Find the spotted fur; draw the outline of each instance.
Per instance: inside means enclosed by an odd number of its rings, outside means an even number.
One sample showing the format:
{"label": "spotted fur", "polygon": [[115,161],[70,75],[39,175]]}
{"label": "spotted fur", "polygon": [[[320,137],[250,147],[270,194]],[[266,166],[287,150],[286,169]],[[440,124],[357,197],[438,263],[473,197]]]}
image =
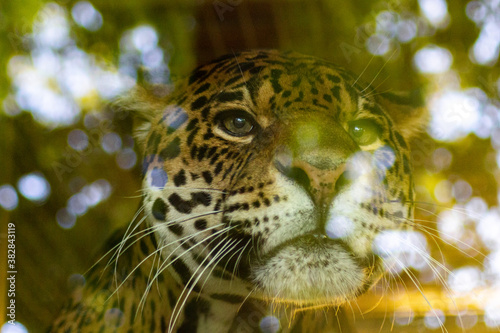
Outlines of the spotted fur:
{"label": "spotted fur", "polygon": [[143,154],[144,194],[142,213],[112,245],[114,254],[93,269],[84,288],[80,290],[52,327],[53,331],[119,332],[254,332],[273,315],[281,321],[281,331],[328,331],[338,326],[333,314],[329,320],[313,311],[296,311],[304,308],[337,307],[363,293],[383,275],[382,261],[372,248],[375,237],[383,231],[403,228],[413,217],[413,186],[408,141],[420,124],[421,113],[407,106],[409,101],[398,95],[378,95],[358,83],[357,77],[325,61],[295,53],[281,53],[274,51],[255,51],[224,57],[197,69],[172,92],[165,95],[158,89],[139,90],[122,104],[137,113],[136,137]]}

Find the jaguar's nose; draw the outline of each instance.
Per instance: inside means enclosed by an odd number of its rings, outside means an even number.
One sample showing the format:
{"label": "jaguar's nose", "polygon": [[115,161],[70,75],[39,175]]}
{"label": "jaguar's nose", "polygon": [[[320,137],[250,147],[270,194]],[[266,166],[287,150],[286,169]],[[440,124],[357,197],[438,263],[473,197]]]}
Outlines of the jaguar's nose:
{"label": "jaguar's nose", "polygon": [[328,206],[337,192],[348,183],[344,175],[347,161],[359,148],[350,136],[338,123],[327,118],[319,119],[305,119],[301,121],[296,121],[294,126],[285,130],[285,144],[277,147],[274,156],[274,164],[281,173],[304,188],[318,208],[322,210]]}
{"label": "jaguar's nose", "polygon": [[322,153],[317,151],[302,158],[298,158],[292,159],[286,156],[286,153],[276,153],[275,164],[277,169],[283,174],[301,186],[310,196],[317,207],[323,208],[323,206],[328,205],[339,190],[348,183],[344,176],[344,172],[346,167],[345,161],[334,161],[328,158],[322,158],[313,155]]}

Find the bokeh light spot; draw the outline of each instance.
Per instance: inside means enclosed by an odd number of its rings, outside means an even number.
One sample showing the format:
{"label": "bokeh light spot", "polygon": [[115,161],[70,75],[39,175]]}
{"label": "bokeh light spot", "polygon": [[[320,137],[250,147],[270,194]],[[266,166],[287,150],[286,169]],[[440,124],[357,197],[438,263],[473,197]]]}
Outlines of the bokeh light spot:
{"label": "bokeh light spot", "polygon": [[442,212],[438,216],[438,229],[442,238],[449,241],[453,243],[459,242],[461,238],[465,231],[465,222],[466,216],[461,212],[457,210],[447,210]]}
{"label": "bokeh light spot", "polygon": [[469,199],[472,194],[472,189],[471,185],[467,182],[463,180],[458,180],[453,184],[452,189],[452,194],[454,198],[455,198],[457,202],[465,202]]}
{"label": "bokeh light spot", "polygon": [[475,95],[473,90],[467,91],[449,91],[433,96],[429,106],[432,118],[430,124],[429,132],[435,139],[443,141],[452,141],[457,140],[467,135],[475,130],[478,126],[481,115],[480,111],[481,103]]}
{"label": "bokeh light spot", "polygon": [[374,253],[378,255],[383,259],[385,267],[390,271],[394,273],[398,273],[408,267],[413,267],[417,269],[421,269],[427,266],[429,254],[427,247],[427,242],[424,235],[416,231],[387,230],[380,233],[375,237],[372,247]]}
{"label": "bokeh light spot", "polygon": [[440,26],[444,23],[448,16],[447,5],[446,0],[419,0],[419,5],[422,12],[427,19],[432,25],[436,26]]}
{"label": "bokeh light spot", "polygon": [[[31,113],[36,121],[47,127],[69,126],[75,123],[79,118],[82,108],[95,102],[96,98],[111,99],[131,88],[135,83],[135,74],[128,77],[105,64],[101,64],[97,57],[78,48],[70,33],[70,25],[66,9],[55,3],[48,3],[39,12],[33,23],[32,34],[27,34],[20,36],[30,40],[30,53],[26,55],[15,55],[8,60],[8,73],[12,82],[13,94],[9,96],[6,110],[8,114],[14,114],[20,110],[24,110]],[[90,30],[96,29],[102,25],[102,17],[89,2],[81,1],[74,5],[72,12],[75,21]],[[13,100],[18,107],[12,106]],[[168,72],[164,70],[162,77]]]}
{"label": "bokeh light spot", "polygon": [[499,207],[494,209],[490,209],[486,214],[484,214],[477,225],[476,230],[479,235],[486,246],[492,249],[500,248],[500,211]]}
{"label": "bokeh light spot", "polygon": [[441,181],[437,183],[434,189],[434,195],[437,200],[442,203],[447,203],[451,202],[452,198],[452,184],[450,181],[446,180],[441,180]]}
{"label": "bokeh light spot", "polygon": [[399,308],[395,310],[395,318],[394,318],[396,323],[401,326],[405,326],[408,325],[413,322],[415,315],[411,308],[405,307],[401,308]]}
{"label": "bokeh light spot", "polygon": [[92,4],[86,1],[78,1],[73,7],[71,11],[73,18],[77,24],[81,26],[90,31],[98,31],[101,27],[103,22],[102,15],[94,8]]}
{"label": "bokeh light spot", "polygon": [[477,23],[478,23],[482,22],[487,15],[489,9],[488,9],[486,4],[481,1],[471,1],[467,4],[466,9],[466,13],[469,18],[473,21]]}
{"label": "bokeh light spot", "polygon": [[433,158],[433,163],[437,170],[438,171],[446,170],[451,164],[453,159],[453,155],[452,154],[448,149],[442,147],[435,150],[434,151],[432,156]]}
{"label": "bokeh light spot", "polygon": [[483,25],[480,33],[478,38],[474,44],[472,48],[472,60],[479,64],[484,65],[493,65],[497,61],[499,53],[500,41],[500,23],[498,19],[493,16],[489,16],[485,21]]}
{"label": "bokeh light spot", "polygon": [[142,62],[146,67],[151,68],[155,68],[159,66],[163,63],[164,57],[164,53],[162,52],[164,51],[159,48],[154,48],[142,54],[141,58]]}
{"label": "bokeh light spot", "polygon": [[466,203],[465,207],[468,217],[476,222],[480,220],[480,218],[486,214],[488,210],[488,205],[484,199],[480,197],[473,197]]}
{"label": "bokeh light spot", "polygon": [[425,314],[424,320],[425,326],[430,329],[437,329],[443,326],[445,322],[446,318],[442,310],[438,309],[434,309],[429,311]]}
{"label": "bokeh light spot", "polygon": [[58,223],[62,228],[67,229],[72,228],[76,221],[76,216],[84,215],[88,209],[107,199],[111,195],[112,188],[108,181],[104,179],[99,179],[88,185],[82,186],[82,181],[79,181],[78,187],[82,187],[79,191],[69,198],[67,202],[67,207],[59,210],[56,216]]}
{"label": "bokeh light spot", "polygon": [[460,293],[464,293],[471,292],[482,284],[482,274],[480,270],[476,267],[462,267],[454,270],[448,277],[448,283],[451,289],[455,292]]}
{"label": "bokeh light spot", "polygon": [[36,19],[33,25],[33,36],[36,43],[44,45],[54,49],[59,49],[66,45],[70,42],[69,31],[69,23],[67,19],[67,14],[64,8],[53,2],[47,4],[40,10]]}
{"label": "bokeh light spot", "polygon": [[373,170],[373,156],[368,152],[360,151],[355,153],[350,157],[346,166],[346,170],[345,175],[348,179],[353,181],[370,174]]}
{"label": "bokeh light spot", "polygon": [[111,190],[111,186],[108,181],[104,180],[105,179],[100,179],[89,185],[83,187],[80,193],[84,196],[86,201],[86,205],[91,207],[108,198],[110,194]]}
{"label": "bokeh light spot", "polygon": [[62,208],[57,211],[56,216],[56,220],[59,226],[64,229],[69,229],[73,228],[76,223],[76,216],[66,208]]}
{"label": "bokeh light spot", "polygon": [[86,199],[84,195],[80,193],[77,193],[72,196],[68,199],[67,206],[68,211],[73,214],[77,216],[81,216],[87,212],[88,207]]}
{"label": "bokeh light spot", "polygon": [[260,322],[259,328],[260,327],[262,333],[274,333],[278,332],[280,328],[280,324],[279,319],[274,316],[265,316]]}
{"label": "bokeh light spot", "polygon": [[[500,151],[500,128],[495,128],[497,129],[493,130],[491,137],[491,143],[492,145],[495,149]],[[500,163],[498,163],[498,164],[500,168]],[[500,115],[500,112],[499,113]]]}
{"label": "bokeh light spot", "polygon": [[121,54],[120,55],[120,72],[125,74],[133,78],[137,78],[137,71],[140,67],[145,75],[146,80],[152,83],[166,83],[169,79],[168,56],[158,45],[158,35],[154,28],[148,25],[142,25],[124,32],[120,41]]}
{"label": "bokeh light spot", "polygon": [[103,150],[109,154],[115,153],[116,152],[120,150],[122,146],[122,142],[121,138],[117,133],[111,132],[112,133],[107,133],[102,137],[101,146]]}
{"label": "bokeh light spot", "polygon": [[[122,326],[123,325],[126,318],[121,310],[117,308],[111,308],[106,311],[104,315],[104,320],[105,324],[107,327],[118,328]],[[129,314],[132,315],[134,314]]]}
{"label": "bokeh light spot", "polygon": [[48,182],[41,173],[37,172],[25,175],[19,179],[17,186],[21,194],[26,198],[32,201],[44,201],[50,194],[51,189]]}
{"label": "bokeh light spot", "polygon": [[13,85],[15,89],[15,99],[20,108],[24,110],[29,110],[37,121],[48,126],[69,125],[75,122],[80,112],[80,108],[70,96],[61,94],[53,88],[53,78],[36,69],[29,57],[19,55],[11,58],[8,63],[8,72],[13,81]]}
{"label": "bokeh light spot", "polygon": [[142,52],[146,52],[156,47],[158,42],[158,36],[154,28],[150,26],[144,25],[145,26],[140,26],[136,28],[132,31],[132,40],[134,47],[138,50]]}
{"label": "bokeh light spot", "polygon": [[372,163],[374,168],[378,171],[381,171],[385,175],[386,170],[392,168],[396,160],[396,156],[393,149],[386,145],[384,145],[376,150],[373,155],[373,159]]}
{"label": "bokeh light spot", "polygon": [[15,98],[12,94],[10,94],[3,100],[2,104],[3,108],[2,111],[7,115],[13,117],[11,116],[16,116],[22,112],[22,111],[17,104]]}
{"label": "bokeh light spot", "polygon": [[381,11],[376,17],[376,29],[377,31],[390,37],[393,37],[396,33],[397,23],[399,19],[399,15],[392,11]]}
{"label": "bokeh light spot", "polygon": [[70,276],[68,279],[68,286],[70,291],[73,291],[77,289],[81,288],[86,284],[86,280],[84,276],[76,273],[71,275]]}
{"label": "bokeh light spot", "polygon": [[26,327],[22,324],[16,320],[15,325],[13,325],[7,322],[3,324],[0,330],[0,333],[28,333],[28,331]]}
{"label": "bokeh light spot", "polygon": [[398,22],[397,29],[397,36],[398,40],[404,43],[408,42],[412,40],[416,37],[417,33],[417,27],[416,23],[412,20],[402,20]]}
{"label": "bokeh light spot", "polygon": [[186,112],[180,107],[170,106],[168,106],[164,112],[164,115],[162,119],[163,120],[166,127],[173,131],[178,129],[181,126],[188,120],[188,116]]}
{"label": "bokeh light spot", "polygon": [[136,154],[133,149],[129,148],[125,148],[118,153],[116,157],[116,162],[119,167],[125,170],[127,170],[131,169],[135,165],[137,161],[137,157]]}
{"label": "bokeh light spot", "polygon": [[68,135],[68,140],[67,138],[68,143],[74,150],[81,151],[88,147],[89,140],[87,135],[84,131],[77,129],[71,131]]}
{"label": "bokeh light spot", "polygon": [[331,239],[335,239],[347,237],[353,233],[354,229],[354,224],[350,218],[343,216],[331,216],[326,226],[326,230],[327,236],[331,238]]}
{"label": "bokeh light spot", "polygon": [[381,34],[376,34],[369,37],[366,42],[366,46],[368,50],[371,54],[378,55],[383,55],[387,53],[390,49],[391,43],[390,39],[386,36]]}
{"label": "bokeh light spot", "polygon": [[485,324],[490,327],[500,327],[500,291],[496,290],[491,296],[488,301],[484,308],[485,312],[484,317]]}
{"label": "bokeh light spot", "polygon": [[10,211],[10,210],[14,210],[18,205],[18,196],[16,191],[14,187],[10,185],[7,184],[5,185],[0,186],[0,206],[4,209]]}
{"label": "bokeh light spot", "polygon": [[456,325],[461,328],[464,329],[470,329],[474,327],[477,323],[478,321],[478,317],[476,313],[472,312],[467,312],[464,314],[459,314],[456,318]]}
{"label": "bokeh light spot", "polygon": [[415,53],[414,60],[415,65],[419,72],[426,74],[434,74],[441,73],[445,72],[449,70],[453,61],[453,56],[447,49],[443,48],[433,45],[429,45],[419,50]]}
{"label": "bokeh light spot", "polygon": [[166,184],[168,181],[168,176],[166,172],[161,168],[156,168],[156,167],[151,170],[150,175],[150,182],[151,186],[159,188],[164,188]]}
{"label": "bokeh light spot", "polygon": [[496,280],[500,279],[500,250],[496,248],[493,252],[488,255],[484,261],[485,273],[487,278]]}

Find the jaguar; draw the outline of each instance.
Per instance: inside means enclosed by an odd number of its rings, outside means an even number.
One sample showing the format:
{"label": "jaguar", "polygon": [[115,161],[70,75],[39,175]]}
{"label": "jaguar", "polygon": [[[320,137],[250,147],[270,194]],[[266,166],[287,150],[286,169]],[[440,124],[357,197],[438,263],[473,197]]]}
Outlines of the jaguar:
{"label": "jaguar", "polygon": [[405,229],[413,223],[414,195],[409,140],[418,133],[426,118],[420,98],[415,94],[377,93],[370,87],[362,87],[357,76],[324,60],[292,52],[259,50],[231,54],[199,67],[171,90],[156,86],[138,88],[116,104],[134,114],[135,137],[143,158],[142,204],[134,220],[110,239],[106,255],[92,269],[50,328],[55,332],[330,332],[342,328],[339,309],[371,288],[384,275],[384,259],[374,245],[378,236],[386,232]]}

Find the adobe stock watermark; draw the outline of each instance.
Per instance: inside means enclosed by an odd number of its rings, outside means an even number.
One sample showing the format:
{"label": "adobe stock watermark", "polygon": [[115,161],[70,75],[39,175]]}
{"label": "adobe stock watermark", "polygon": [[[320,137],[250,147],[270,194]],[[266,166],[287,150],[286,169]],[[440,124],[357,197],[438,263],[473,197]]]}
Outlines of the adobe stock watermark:
{"label": "adobe stock watermark", "polygon": [[242,0],[216,0],[212,2],[214,9],[218,17],[221,22],[224,21],[224,15],[227,11],[231,12],[239,5],[244,1]]}
{"label": "adobe stock watermark", "polygon": [[16,259],[16,227],[14,223],[10,222],[7,226],[8,227],[7,234],[7,270],[6,274],[7,284],[7,307],[6,309],[7,323],[11,325],[15,325],[16,315],[16,276],[17,272]]}

